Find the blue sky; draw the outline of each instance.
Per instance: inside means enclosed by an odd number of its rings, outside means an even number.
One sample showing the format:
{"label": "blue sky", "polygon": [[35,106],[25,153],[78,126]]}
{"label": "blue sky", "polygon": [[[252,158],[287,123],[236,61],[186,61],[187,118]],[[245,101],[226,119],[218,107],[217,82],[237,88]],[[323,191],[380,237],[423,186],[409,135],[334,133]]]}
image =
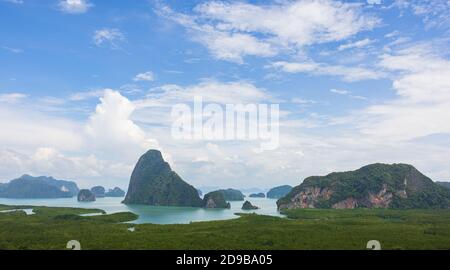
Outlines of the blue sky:
{"label": "blue sky", "polygon": [[[311,0],[287,1],[194,1],[0,0],[0,181],[6,181],[25,173],[72,179],[87,187],[97,184],[126,187],[135,161],[148,148],[159,148],[176,171],[187,181],[197,186],[250,187],[269,187],[280,184],[297,184],[307,176],[352,169],[374,162],[394,162],[411,163],[435,180],[450,181],[450,169],[447,162],[450,158],[450,67],[449,50],[450,26],[448,1],[407,1],[397,0],[345,1]],[[280,147],[273,151],[257,152],[253,141],[179,141],[170,136],[170,107],[177,103],[190,103],[194,95],[203,95],[208,103],[280,103]]]}

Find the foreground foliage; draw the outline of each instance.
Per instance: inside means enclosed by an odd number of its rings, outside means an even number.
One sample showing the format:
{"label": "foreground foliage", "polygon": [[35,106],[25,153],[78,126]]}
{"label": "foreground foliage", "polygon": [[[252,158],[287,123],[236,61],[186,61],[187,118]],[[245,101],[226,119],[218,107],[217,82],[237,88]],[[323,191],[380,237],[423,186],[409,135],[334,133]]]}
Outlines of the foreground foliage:
{"label": "foreground foliage", "polygon": [[[288,218],[282,218],[249,214],[233,220],[201,222],[175,225],[136,224],[124,223],[136,219],[136,215],[129,213],[118,213],[109,215],[89,216],[80,216],[80,214],[101,213],[100,209],[90,209],[0,206],[0,210],[34,208],[35,215],[27,215],[22,211],[0,213],[0,249],[65,249],[68,240],[79,240],[83,249],[365,249],[368,240],[380,240],[383,249],[450,249],[450,210],[399,210],[377,209],[338,210],[299,209],[286,212]],[[135,227],[135,232],[128,231],[129,227]]]}

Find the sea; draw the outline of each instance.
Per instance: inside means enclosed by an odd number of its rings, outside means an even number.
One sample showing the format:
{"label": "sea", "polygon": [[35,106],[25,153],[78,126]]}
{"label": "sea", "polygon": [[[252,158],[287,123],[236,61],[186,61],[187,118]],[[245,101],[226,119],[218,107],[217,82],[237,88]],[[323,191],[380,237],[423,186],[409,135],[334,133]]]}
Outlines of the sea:
{"label": "sea", "polygon": [[262,198],[254,198],[246,197],[245,199],[249,201],[254,205],[260,208],[256,210],[242,210],[241,208],[244,201],[230,201],[231,209],[211,209],[188,207],[175,207],[159,206],[137,205],[125,205],[120,202],[125,198],[111,197],[99,198],[94,202],[78,202],[76,197],[72,198],[44,199],[12,199],[0,198],[0,204],[8,205],[61,207],[84,208],[91,208],[102,209],[108,214],[120,212],[132,212],[138,215],[138,219],[131,222],[137,224],[151,223],[154,224],[185,224],[193,222],[234,219],[240,217],[235,213],[254,213],[262,215],[279,216],[283,216],[277,211],[276,199]]}

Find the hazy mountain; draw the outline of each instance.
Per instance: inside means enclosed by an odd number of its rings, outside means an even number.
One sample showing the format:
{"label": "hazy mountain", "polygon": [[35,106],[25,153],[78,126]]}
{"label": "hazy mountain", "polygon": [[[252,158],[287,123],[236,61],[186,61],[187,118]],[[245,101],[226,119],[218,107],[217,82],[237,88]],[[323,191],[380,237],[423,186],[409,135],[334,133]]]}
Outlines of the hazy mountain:
{"label": "hazy mountain", "polygon": [[34,177],[26,174],[18,178],[10,181],[9,183],[3,184],[0,187],[0,197],[9,198],[59,198],[72,197],[77,195],[79,190],[75,182],[63,180],[57,180],[52,177],[41,176],[39,177]]}
{"label": "hazy mountain", "polygon": [[279,199],[285,196],[292,190],[292,186],[288,185],[284,185],[276,187],[275,187],[271,189],[267,192],[267,198]]}

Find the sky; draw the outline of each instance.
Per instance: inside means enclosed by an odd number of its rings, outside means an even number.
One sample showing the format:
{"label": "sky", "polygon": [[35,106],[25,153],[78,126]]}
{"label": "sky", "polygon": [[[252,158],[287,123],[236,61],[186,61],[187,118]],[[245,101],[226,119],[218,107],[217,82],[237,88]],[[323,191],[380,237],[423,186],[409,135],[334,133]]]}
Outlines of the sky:
{"label": "sky", "polygon": [[[355,169],[371,163],[409,163],[436,181],[450,181],[450,3],[446,0],[373,0],[347,1],[313,0],[239,1],[109,0],[0,0],[0,182],[6,182],[23,174],[44,175],[76,181],[82,188],[97,185],[127,187],[132,170],[139,157],[149,149],[158,149],[176,172],[193,186],[252,187],[267,188],[284,184],[298,185],[305,177]],[[194,96],[202,96],[205,103],[224,104],[280,104],[279,147],[265,151],[258,150],[258,140],[180,140],[171,136],[171,109],[176,104],[191,104]]]}

